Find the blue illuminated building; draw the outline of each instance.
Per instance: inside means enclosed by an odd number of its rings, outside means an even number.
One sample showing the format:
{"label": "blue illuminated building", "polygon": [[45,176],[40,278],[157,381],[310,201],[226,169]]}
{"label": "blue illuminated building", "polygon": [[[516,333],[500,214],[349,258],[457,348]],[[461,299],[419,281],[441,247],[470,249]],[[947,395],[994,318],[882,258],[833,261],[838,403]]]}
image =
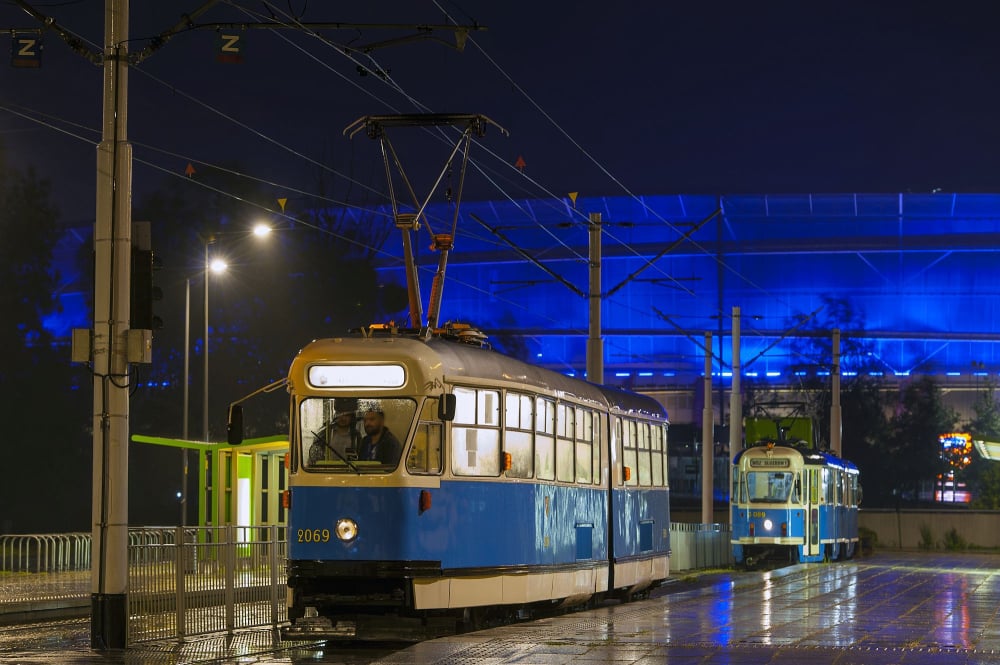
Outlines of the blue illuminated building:
{"label": "blue illuminated building", "polygon": [[[863,367],[844,363],[843,372],[863,371],[891,378],[930,373],[946,381],[968,382],[1000,373],[1000,194],[908,194],[686,195],[462,202],[446,276],[440,320],[470,322],[482,328],[499,347],[568,374],[584,376],[588,330],[588,218],[600,212],[602,225],[603,327],[606,382],[648,390],[690,389],[704,371],[704,333],[713,332],[713,345],[724,359],[712,368],[724,381],[731,369],[730,330],[732,307],[740,307],[743,376],[785,385],[809,376],[829,376],[829,329],[840,327],[845,345],[861,342],[866,355]],[[388,207],[334,210],[345,228],[384,229],[385,243],[375,255],[381,282],[405,283],[401,242]],[[438,262],[426,228],[420,229],[414,239],[424,306]],[[63,294],[65,317],[48,322],[58,335],[87,322],[72,320],[80,294],[69,289]],[[431,204],[427,212],[433,233],[451,233],[454,209],[448,204]]]}
{"label": "blue illuminated building", "polygon": [[[802,339],[827,337],[830,327],[841,327],[843,338],[862,341],[868,350],[865,371],[898,377],[918,373],[948,377],[998,373],[1000,315],[1000,194],[925,194],[740,195],[723,197],[688,195],[577,199],[468,202],[462,204],[454,250],[449,261],[441,319],[473,321],[495,336],[520,338],[533,361],[579,376],[585,370],[588,323],[588,285],[588,214],[601,213],[606,381],[641,386],[688,384],[704,372],[704,332],[724,336],[722,375],[730,369],[729,329],[733,306],[741,309],[741,344],[744,375],[784,382],[807,373],[828,374],[830,358],[804,355]],[[438,256],[425,250],[419,259],[425,301]],[[450,208],[440,205],[429,212],[434,232],[450,230]],[[397,261],[384,261],[384,271],[403,280]],[[397,238],[385,245],[399,254]],[[423,237],[415,246],[427,248]]]}

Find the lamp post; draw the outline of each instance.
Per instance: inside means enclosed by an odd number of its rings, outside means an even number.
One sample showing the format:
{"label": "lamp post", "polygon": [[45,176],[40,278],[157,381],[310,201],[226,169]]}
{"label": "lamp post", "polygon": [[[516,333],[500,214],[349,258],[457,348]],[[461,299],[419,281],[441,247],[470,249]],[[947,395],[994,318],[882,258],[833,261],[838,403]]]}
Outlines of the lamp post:
{"label": "lamp post", "polygon": [[[207,443],[209,439],[208,415],[209,409],[209,272],[222,273],[229,267],[222,258],[209,259],[209,245],[213,244],[219,234],[202,238],[204,251],[201,273],[203,280],[204,321],[203,340],[203,397],[202,420],[202,440]],[[191,278],[186,278],[185,283],[185,322],[184,345],[183,408],[183,439],[189,440],[189,401],[190,337],[191,302],[190,303]],[[182,447],[181,523],[181,527],[186,525],[187,497],[187,490],[189,467],[188,450]],[[263,237],[271,232],[271,227],[264,223],[257,223],[252,230],[254,236]]]}

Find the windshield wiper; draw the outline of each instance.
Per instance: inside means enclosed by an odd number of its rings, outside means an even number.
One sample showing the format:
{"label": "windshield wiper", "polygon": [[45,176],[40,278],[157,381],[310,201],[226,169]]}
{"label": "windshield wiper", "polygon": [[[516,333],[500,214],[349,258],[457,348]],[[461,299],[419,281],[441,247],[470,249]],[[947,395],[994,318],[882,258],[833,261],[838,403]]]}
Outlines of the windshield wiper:
{"label": "windshield wiper", "polygon": [[317,432],[310,430],[314,437],[322,442],[325,447],[333,452],[338,457],[357,474],[361,475],[360,470],[346,457],[333,447]]}

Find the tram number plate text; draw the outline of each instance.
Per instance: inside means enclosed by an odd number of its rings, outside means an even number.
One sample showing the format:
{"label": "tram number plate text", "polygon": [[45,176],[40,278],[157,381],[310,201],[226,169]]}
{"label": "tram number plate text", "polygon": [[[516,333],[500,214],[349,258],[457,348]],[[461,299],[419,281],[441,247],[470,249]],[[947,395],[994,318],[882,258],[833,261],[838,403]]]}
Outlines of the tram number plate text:
{"label": "tram number plate text", "polygon": [[762,518],[766,517],[766,513],[763,511],[754,511],[750,512],[750,517],[755,518]]}
{"label": "tram number plate text", "polygon": [[325,543],[330,541],[331,533],[329,529],[297,529],[297,542],[302,543]]}

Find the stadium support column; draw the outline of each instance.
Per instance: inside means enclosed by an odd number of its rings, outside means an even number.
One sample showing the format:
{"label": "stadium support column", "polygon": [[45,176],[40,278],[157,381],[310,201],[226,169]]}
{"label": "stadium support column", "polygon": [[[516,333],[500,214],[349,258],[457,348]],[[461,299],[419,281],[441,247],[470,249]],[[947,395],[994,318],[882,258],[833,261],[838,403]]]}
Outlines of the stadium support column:
{"label": "stadium support column", "polygon": [[601,336],[602,279],[601,274],[601,227],[602,221],[600,213],[590,213],[589,218],[589,333],[587,345],[587,378],[591,383],[604,384],[603,340]]}
{"label": "stadium support column", "polygon": [[130,310],[131,211],[131,149],[126,140],[128,0],[105,0],[104,76],[102,138],[97,150],[97,185],[94,242],[95,259],[93,369],[94,404],[93,421],[92,557],[91,588],[92,594],[91,647],[97,649],[125,649],[127,640],[128,450],[129,383],[127,341]]}
{"label": "stadium support column", "polygon": [[832,363],[831,374],[832,382],[831,386],[830,443],[832,453],[838,456],[842,456],[842,420],[841,401],[840,359],[841,349],[840,330],[835,328],[832,332]]}
{"label": "stadium support column", "polygon": [[702,418],[702,512],[701,523],[710,524],[714,523],[714,510],[713,499],[714,477],[714,421],[712,407],[712,332],[705,332],[704,396],[704,402]]}
{"label": "stadium support column", "polygon": [[735,305],[732,309],[732,378],[730,398],[730,459],[732,460],[741,448],[742,438],[742,415],[740,377],[741,372],[740,349],[740,307]]}

